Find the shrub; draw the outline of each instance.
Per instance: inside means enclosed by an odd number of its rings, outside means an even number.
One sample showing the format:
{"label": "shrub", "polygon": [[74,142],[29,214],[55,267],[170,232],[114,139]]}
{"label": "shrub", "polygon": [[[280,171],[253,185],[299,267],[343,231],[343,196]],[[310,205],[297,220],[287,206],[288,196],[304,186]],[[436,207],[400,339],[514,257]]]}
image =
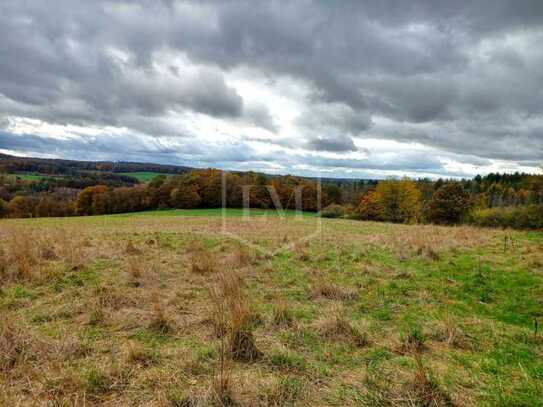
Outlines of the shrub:
{"label": "shrub", "polygon": [[332,204],[328,206],[321,210],[320,215],[321,217],[326,218],[341,218],[345,216],[345,209],[343,206],[336,204]]}
{"label": "shrub", "polygon": [[470,196],[459,183],[448,183],[437,190],[433,195],[426,210],[426,216],[429,222],[440,224],[456,224],[463,221],[470,208]]}
{"label": "shrub", "polygon": [[507,227],[521,229],[539,229],[543,228],[543,205],[528,205],[530,206],[480,209],[473,211],[469,218],[469,222],[475,225],[485,227]]}

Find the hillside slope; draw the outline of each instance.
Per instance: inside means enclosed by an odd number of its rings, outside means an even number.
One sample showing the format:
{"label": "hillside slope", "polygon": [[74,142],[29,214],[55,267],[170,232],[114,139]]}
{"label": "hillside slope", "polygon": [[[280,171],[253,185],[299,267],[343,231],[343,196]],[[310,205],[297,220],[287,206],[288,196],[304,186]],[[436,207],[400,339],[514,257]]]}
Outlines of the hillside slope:
{"label": "hillside slope", "polygon": [[[148,216],[142,215],[77,218],[0,221],[1,246],[0,345],[0,405],[68,403],[135,405],[204,405],[235,402],[246,406],[263,405],[539,405],[543,391],[543,337],[533,324],[542,316],[543,280],[543,235],[535,233],[497,231],[463,227],[410,226],[336,220],[257,217],[246,220],[241,218]],[[245,239],[249,246],[232,237]]]}

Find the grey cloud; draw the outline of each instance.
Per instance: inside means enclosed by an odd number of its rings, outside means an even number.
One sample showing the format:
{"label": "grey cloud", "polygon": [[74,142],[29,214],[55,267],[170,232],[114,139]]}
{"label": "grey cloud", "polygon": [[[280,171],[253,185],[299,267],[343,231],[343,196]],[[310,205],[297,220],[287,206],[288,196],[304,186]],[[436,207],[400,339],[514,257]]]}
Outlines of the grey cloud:
{"label": "grey cloud", "polygon": [[100,134],[95,136],[75,135],[66,139],[58,139],[25,134],[12,134],[0,131],[0,145],[3,150],[24,152],[35,156],[54,154],[67,159],[100,160],[126,160],[140,162],[151,162],[206,168],[210,166],[233,170],[252,170],[257,169],[286,174],[295,171],[298,175],[316,176],[325,174],[341,177],[352,177],[383,178],[390,175],[406,173],[440,176],[452,176],[463,177],[472,175],[466,172],[446,170],[442,162],[447,159],[454,159],[466,164],[479,165],[487,165],[491,162],[473,157],[457,156],[453,154],[436,155],[432,152],[419,150],[394,152],[368,151],[365,158],[348,158],[324,156],[319,153],[297,153],[283,150],[279,155],[271,153],[260,154],[244,142],[231,142],[211,144],[199,144],[187,139],[111,134]]}
{"label": "grey cloud", "polygon": [[338,152],[345,152],[358,151],[353,141],[350,137],[344,135],[340,135],[335,137],[326,137],[318,136],[314,138],[309,139],[307,143],[308,149],[313,150],[319,151]]}
{"label": "grey cloud", "polygon": [[[139,9],[142,14],[140,29],[124,20],[124,26],[106,12],[108,5],[122,5],[98,1],[91,3],[58,2],[58,7],[45,7],[39,3],[24,3],[8,1],[0,5],[0,12],[4,17],[4,22],[0,27],[0,58],[0,93],[11,102],[2,104],[0,114],[22,114],[31,117],[59,123],[122,124],[123,115],[136,113],[145,116],[159,116],[172,109],[189,110],[217,117],[239,117],[243,111],[243,101],[236,91],[225,83],[221,71],[204,66],[195,73],[167,76],[157,71],[151,63],[153,53],[164,42],[159,39],[165,34],[160,21],[149,16],[144,8]],[[118,30],[132,30],[136,34],[131,42],[121,36]],[[113,55],[111,49],[119,49],[129,57],[126,61]],[[141,6],[151,7],[151,2]],[[144,24],[144,16],[149,24]],[[128,12],[127,18],[134,13]]]}
{"label": "grey cloud", "polygon": [[149,139],[136,137],[132,135],[122,135],[76,136],[62,139],[25,134],[12,134],[0,131],[0,145],[4,150],[21,152],[37,156],[55,154],[64,158],[90,160],[98,161],[103,159],[148,162],[150,157],[158,163],[175,163],[175,154],[179,153],[180,149],[173,150],[156,138]]}
{"label": "grey cloud", "polygon": [[[322,151],[355,151],[354,138],[379,138],[418,143],[437,148],[445,155],[454,154],[460,162],[476,155],[480,160],[498,159],[522,162],[543,161],[543,52],[539,44],[543,41],[543,3],[539,0],[412,0],[348,0],[334,3],[327,0],[290,1],[238,0],[88,1],[64,0],[26,2],[6,0],[0,4],[0,62],[0,121],[9,116],[36,118],[48,122],[94,126],[107,125],[130,128],[149,135],[187,138],[191,129],[178,129],[168,121],[169,114],[191,112],[256,125],[277,134],[281,130],[265,105],[248,105],[224,78],[231,70],[248,67],[266,78],[302,81],[311,91],[296,122],[301,134],[292,135],[293,146]],[[155,64],[161,51],[185,58],[197,67],[188,73],[172,60],[165,72]],[[30,138],[40,146],[43,141]]]}
{"label": "grey cloud", "polygon": [[96,160],[104,160],[146,162],[152,161],[158,163],[184,165],[195,167],[209,167],[211,163],[229,164],[257,160],[257,156],[250,146],[238,142],[210,144],[203,145],[194,143],[189,139],[184,139],[164,137],[137,136],[132,134],[99,134],[95,136],[76,134],[68,138],[61,139],[28,134],[14,134],[0,130],[0,145],[3,150],[22,152],[40,157],[45,151],[49,154],[57,154],[61,157],[69,159]]}
{"label": "grey cloud", "polygon": [[475,156],[482,160],[495,159],[521,162],[526,161],[543,161],[543,120],[532,120],[517,117],[510,122],[496,116],[492,116],[484,120],[477,121],[461,120],[445,123],[436,123],[421,125],[391,124],[377,125],[365,134],[364,137],[371,138],[379,138],[407,142],[414,142],[437,148],[444,151],[440,154],[454,153],[456,157]]}
{"label": "grey cloud", "polygon": [[343,168],[349,168],[370,170],[405,171],[436,172],[443,171],[443,166],[440,160],[432,157],[428,157],[427,153],[423,152],[409,152],[386,155],[371,155],[366,159],[331,158],[325,157],[307,157],[306,162],[316,166]]}
{"label": "grey cloud", "polygon": [[279,127],[270,113],[266,105],[260,104],[246,104],[245,109],[244,116],[248,122],[254,125],[268,130],[272,132],[276,132],[279,131]]}
{"label": "grey cloud", "polygon": [[439,77],[414,76],[409,78],[387,77],[366,83],[366,88],[370,90],[377,111],[402,121],[405,120],[413,122],[425,122],[450,119],[451,115],[449,110],[456,97],[457,90],[454,82],[449,78],[445,80]]}
{"label": "grey cloud", "polygon": [[333,104],[316,104],[312,105],[297,118],[297,124],[302,127],[314,132],[324,132],[337,131],[355,136],[361,132],[368,129],[371,125],[371,119],[370,115],[363,111],[357,111],[344,104],[335,103]]}

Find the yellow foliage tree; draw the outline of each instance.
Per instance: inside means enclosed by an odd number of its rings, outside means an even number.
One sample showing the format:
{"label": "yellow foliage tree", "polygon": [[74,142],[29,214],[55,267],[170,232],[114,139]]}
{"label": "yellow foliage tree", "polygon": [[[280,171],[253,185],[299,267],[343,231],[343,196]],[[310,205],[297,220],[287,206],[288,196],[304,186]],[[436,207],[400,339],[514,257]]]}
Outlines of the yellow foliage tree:
{"label": "yellow foliage tree", "polygon": [[386,221],[400,223],[415,223],[420,219],[421,213],[421,193],[415,182],[408,179],[400,180],[388,180],[379,182],[375,192],[375,199],[378,203],[382,211],[382,219]]}

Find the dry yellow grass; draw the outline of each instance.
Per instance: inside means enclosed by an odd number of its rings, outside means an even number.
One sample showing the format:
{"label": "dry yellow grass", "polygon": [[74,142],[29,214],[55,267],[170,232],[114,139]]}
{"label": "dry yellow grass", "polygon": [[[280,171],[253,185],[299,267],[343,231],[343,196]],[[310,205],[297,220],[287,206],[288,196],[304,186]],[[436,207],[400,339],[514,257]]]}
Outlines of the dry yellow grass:
{"label": "dry yellow grass", "polygon": [[[543,255],[542,240],[528,234],[461,227],[410,226],[328,220],[323,221],[322,233],[303,241],[317,230],[314,219],[228,219],[228,235],[221,234],[222,219],[143,217],[2,221],[0,230],[0,405],[143,405],[147,406],[235,404],[249,406],[318,405],[466,405],[497,401],[485,395],[500,391],[492,386],[499,378],[505,385],[502,396],[514,403],[542,388],[539,379],[529,375],[539,367],[524,359],[505,365],[490,365],[494,349],[501,344],[516,349],[542,356],[542,345],[523,313],[532,303],[517,302],[518,321],[509,323],[501,287],[488,285],[495,272],[514,279],[527,278],[511,289],[527,298],[540,294],[538,258]],[[515,248],[502,249],[503,235],[511,233],[518,242]],[[410,324],[417,322],[426,337],[423,350],[417,343],[419,339]],[[534,292],[522,291],[529,282]],[[232,238],[234,232],[242,242]]]}

